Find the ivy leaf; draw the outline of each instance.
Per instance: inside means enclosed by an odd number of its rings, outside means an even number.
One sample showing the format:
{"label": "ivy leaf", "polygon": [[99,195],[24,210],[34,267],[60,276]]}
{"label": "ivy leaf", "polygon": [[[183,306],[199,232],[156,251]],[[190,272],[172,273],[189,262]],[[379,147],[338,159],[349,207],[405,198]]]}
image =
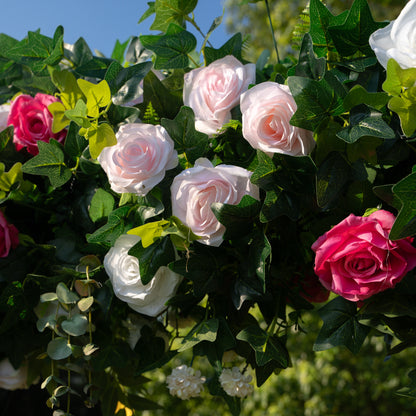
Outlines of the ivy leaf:
{"label": "ivy leaf", "polygon": [[22,169],[22,165],[19,161],[12,166],[8,172],[4,172],[4,164],[0,162],[0,190],[8,192],[14,184],[18,182],[23,180]]}
{"label": "ivy leaf", "polygon": [[[64,116],[68,119],[73,121],[79,126],[88,129],[91,125],[91,124],[87,117],[87,107],[83,99],[78,99],[74,108],[65,111]],[[52,104],[51,108],[53,112],[57,111],[57,116],[60,117],[61,107]]]}
{"label": "ivy leaf", "polygon": [[318,80],[322,78],[326,70],[326,62],[324,58],[316,58],[313,48],[313,43],[311,35],[308,33],[306,33],[303,38],[299,55],[298,63],[295,67],[294,75],[301,76],[313,79]]}
{"label": "ivy leaf", "polygon": [[57,101],[52,103],[48,106],[48,109],[51,114],[53,119],[52,124],[52,131],[53,133],[57,133],[66,128],[70,121],[65,114],[67,110],[61,102]]}
{"label": "ivy leaf", "polygon": [[58,89],[60,92],[59,97],[64,105],[65,109],[70,109],[74,108],[79,99],[84,98],[84,95],[78,85],[75,76],[69,70],[63,70],[55,69],[51,71],[51,79],[53,83]]}
{"label": "ivy leaf", "polygon": [[255,352],[256,362],[258,366],[263,366],[274,359],[282,368],[287,368],[289,364],[289,356],[286,348],[277,337],[271,336],[257,325],[251,325],[238,333],[236,337],[238,340],[247,342],[252,347]]}
{"label": "ivy leaf", "polygon": [[217,202],[211,205],[211,209],[218,220],[226,227],[226,231],[224,235],[224,240],[240,237],[250,232],[253,225],[253,221],[259,214],[261,206],[261,202],[254,198],[246,194],[237,205],[225,204]]}
{"label": "ivy leaf", "polygon": [[318,81],[303,77],[293,76],[288,78],[288,84],[298,107],[291,120],[291,124],[309,130],[314,131],[323,121],[332,116],[340,115],[344,112],[343,103],[343,99],[346,95],[346,91],[340,82],[330,73],[326,73],[323,79]]}
{"label": "ivy leaf", "polygon": [[92,234],[87,235],[87,241],[90,243],[99,243],[108,245],[112,246],[120,235],[124,234],[130,227],[128,217],[131,207],[129,206],[122,206],[109,214],[107,224],[101,227]]}
{"label": "ivy leaf", "polygon": [[101,108],[106,107],[111,101],[111,93],[110,88],[106,80],[101,80],[98,84],[94,84],[81,78],[76,81],[85,96],[87,101],[86,100],[87,113],[89,117],[97,118],[99,114]]}
{"label": "ivy leaf", "polygon": [[383,90],[394,96],[399,96],[404,88],[405,89],[413,87],[415,82],[414,81],[416,78],[416,68],[412,68],[402,69],[398,63],[393,59],[389,59],[387,63],[387,75],[385,80],[382,86]]}
{"label": "ivy leaf", "polygon": [[[355,85],[348,93],[344,100],[343,105],[344,109],[347,111],[351,110],[354,107],[359,105],[364,104],[375,109],[380,110],[388,103],[389,99],[388,94],[381,92],[372,93],[367,91],[363,86],[359,85]],[[416,79],[416,72],[415,77]]]}
{"label": "ivy leaf", "polygon": [[405,91],[399,96],[395,96],[391,98],[388,104],[388,108],[393,111],[397,113],[400,119],[400,123],[404,134],[409,137],[412,136],[416,129],[416,119],[414,115],[416,111],[416,87],[411,87]]}
{"label": "ivy leaf", "polygon": [[143,247],[141,240],[129,250],[128,254],[138,258],[140,270],[140,276],[142,284],[145,285],[149,283],[155,275],[160,266],[164,266],[175,259],[175,254],[173,246],[169,238],[164,238],[156,242],[147,247]]}
{"label": "ivy leaf", "polygon": [[178,153],[185,153],[189,162],[193,164],[196,160],[207,152],[209,145],[208,137],[206,134],[199,132],[195,129],[195,117],[192,109],[186,106],[182,106],[177,116],[172,120],[162,118],[161,125],[165,128],[176,145],[175,147],[178,151]]}
{"label": "ivy leaf", "polygon": [[334,48],[331,36],[328,29],[332,25],[337,25],[343,23],[349,11],[345,11],[338,16],[334,16],[324,5],[321,0],[311,0],[309,9],[310,11],[310,30],[309,32],[312,38],[315,49],[319,56],[323,56],[328,50],[332,50]]}
{"label": "ivy leaf", "polygon": [[403,179],[392,187],[393,194],[402,202],[402,206],[390,232],[389,238],[393,240],[401,239],[416,234],[416,202],[415,198],[416,180],[416,171]]}
{"label": "ivy leaf", "polygon": [[204,52],[205,59],[206,61],[206,65],[208,65],[216,60],[223,58],[228,55],[232,55],[238,59],[238,60],[242,61],[242,53],[241,55],[242,47],[242,37],[241,33],[237,33],[218,49],[216,49],[209,47],[205,47]]}
{"label": "ivy leaf", "polygon": [[138,227],[129,230],[127,234],[140,236],[143,248],[147,248],[155,242],[160,239],[166,227],[170,222],[166,220],[156,221],[150,222]]}
{"label": "ivy leaf", "polygon": [[359,351],[365,339],[371,328],[360,324],[356,316],[356,303],[348,301],[340,296],[331,301],[318,311],[320,316],[324,322],[313,347],[313,351],[321,351],[338,346],[346,346],[349,350],[355,354]]}
{"label": "ivy leaf", "polygon": [[144,47],[154,52],[156,56],[154,64],[154,69],[164,69],[185,68],[189,66],[189,54],[196,48],[197,42],[195,37],[190,33],[178,26],[171,24],[166,34],[164,35],[144,35],[139,37]]}
{"label": "ivy leaf", "polygon": [[153,1],[151,2],[147,2],[148,7],[149,7],[145,12],[140,18],[138,22],[138,24],[142,23],[145,20],[150,16],[155,13],[155,2]]}
{"label": "ivy leaf", "polygon": [[72,172],[66,165],[64,162],[64,154],[59,143],[55,140],[51,139],[50,144],[42,141],[38,141],[39,154],[26,162],[22,167],[22,171],[25,173],[37,175],[43,175],[48,176],[52,186],[57,188],[65,184],[72,176]]}
{"label": "ivy leaf", "polygon": [[214,342],[217,338],[217,334],[219,326],[219,320],[214,318],[207,320],[205,320],[195,326],[185,337],[182,341],[182,345],[180,347],[178,351],[181,352],[193,347],[203,341]]}
{"label": "ivy leaf", "polygon": [[388,22],[375,22],[371,14],[371,11],[366,0],[355,0],[351,7],[345,20],[342,24],[334,25],[329,26],[328,30],[334,43],[338,53],[343,56],[350,56],[359,51],[365,54],[374,54],[368,42],[370,35],[377,30],[386,26]]}
{"label": "ivy leaf", "polygon": [[152,30],[159,30],[163,32],[166,32],[170,24],[174,23],[174,24],[184,27],[186,18],[188,14],[192,12],[195,8],[197,4],[198,0],[156,0],[154,4],[155,19],[153,23],[150,28]]}

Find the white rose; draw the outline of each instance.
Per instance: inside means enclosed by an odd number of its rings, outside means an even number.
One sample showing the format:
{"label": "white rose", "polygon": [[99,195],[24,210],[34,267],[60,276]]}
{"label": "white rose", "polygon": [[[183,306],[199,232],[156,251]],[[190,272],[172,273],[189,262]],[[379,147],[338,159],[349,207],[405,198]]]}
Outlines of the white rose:
{"label": "white rose", "polygon": [[274,153],[279,153],[294,156],[308,155],[313,149],[315,145],[312,132],[292,125],[291,126],[290,121],[297,108],[296,103],[290,91],[288,86],[279,84],[274,82],[264,82],[255,86],[246,92],[241,96],[241,106],[243,130],[242,135],[250,144],[253,148],[258,149],[272,157]]}
{"label": "white rose", "polygon": [[4,105],[0,105],[0,132],[7,128],[8,124],[7,122],[9,113],[10,111],[10,104],[2,104]]}
{"label": "white rose", "polygon": [[220,383],[225,392],[230,396],[236,397],[243,398],[253,393],[254,387],[249,383],[252,381],[252,377],[250,375],[244,376],[240,371],[238,367],[234,367],[231,369],[223,369],[223,370],[219,378]]}
{"label": "white rose", "polygon": [[20,366],[18,369],[15,369],[7,358],[0,361],[0,388],[8,390],[27,389],[27,366],[25,365]]}
{"label": "white rose", "polygon": [[256,69],[254,64],[248,64],[244,65],[234,57],[230,55],[215,61],[206,67],[195,69],[185,74],[183,96],[184,104],[192,108],[195,114],[195,125],[197,130],[207,134],[212,135],[226,123],[231,119],[231,109],[238,105],[240,95],[247,90],[249,85],[255,83],[255,73]]}
{"label": "white rose", "polygon": [[165,129],[161,126],[137,123],[122,125],[116,135],[117,141],[116,145],[104,148],[98,158],[99,162],[106,173],[112,190],[118,193],[133,193],[142,196],[146,195],[153,187],[163,180],[166,170],[176,167],[178,163],[177,153],[172,140]]}
{"label": "white rose", "polygon": [[115,295],[121,300],[125,302],[134,310],[140,313],[150,316],[156,316],[162,312],[166,308],[165,304],[175,293],[181,281],[181,276],[175,273],[165,266],[161,266],[148,284],[144,285],[141,280],[140,273],[139,262],[137,258],[128,254],[128,251],[141,239],[138,236],[125,234],[120,236],[104,258],[104,267],[111,281]]}
{"label": "white rose", "polygon": [[411,0],[406,5],[401,12],[397,19],[392,21],[385,27],[376,31],[370,36],[369,43],[371,47],[374,51],[380,64],[387,69],[387,63],[389,59],[393,59],[404,69],[416,67],[416,0]]}
{"label": "white rose", "polygon": [[185,170],[174,178],[171,188],[172,208],[172,213],[191,229],[193,233],[201,237],[198,242],[217,247],[222,243],[225,228],[217,219],[211,209],[211,205],[216,202],[234,205],[238,204],[245,195],[249,195],[259,200],[259,188],[250,182],[252,172],[240,167],[229,165],[219,165],[214,167],[208,159],[200,158],[196,162],[194,167]]}

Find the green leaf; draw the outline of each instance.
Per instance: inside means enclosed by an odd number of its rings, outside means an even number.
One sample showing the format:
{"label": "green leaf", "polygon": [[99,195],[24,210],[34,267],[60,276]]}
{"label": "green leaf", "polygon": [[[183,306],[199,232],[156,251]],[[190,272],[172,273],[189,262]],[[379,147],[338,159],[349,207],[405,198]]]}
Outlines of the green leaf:
{"label": "green leaf", "polygon": [[200,157],[206,154],[209,147],[209,142],[208,137],[206,134],[196,131],[195,126],[195,119],[193,111],[191,108],[183,106],[173,121],[162,117],[161,124],[167,131],[172,139],[175,143],[175,149],[177,149],[178,153],[185,153],[188,161],[192,164]]}
{"label": "green leaf", "polygon": [[412,369],[408,374],[408,378],[409,377],[411,381],[409,385],[400,389],[395,393],[398,394],[398,395],[413,399],[416,399],[416,369]]}
{"label": "green leaf", "polygon": [[86,236],[89,243],[99,243],[106,244],[110,246],[113,246],[118,237],[126,232],[130,228],[129,221],[127,217],[130,211],[131,207],[129,206],[122,206],[109,214],[107,224],[101,227],[92,234]]}
{"label": "green leaf", "polygon": [[253,222],[260,212],[261,206],[261,202],[254,198],[246,194],[237,205],[218,203],[219,202],[211,204],[211,209],[218,220],[222,224],[226,227],[226,231],[224,235],[225,240],[234,238],[238,238],[247,234],[251,231]]}
{"label": "green leaf", "polygon": [[237,33],[218,49],[216,49],[209,47],[205,47],[204,52],[205,59],[206,61],[206,65],[208,65],[216,60],[220,59],[228,55],[232,55],[241,61],[242,61],[242,37],[241,33]]}
{"label": "green leaf", "polygon": [[74,292],[70,291],[66,285],[62,282],[59,282],[56,288],[56,294],[60,303],[69,305],[74,304],[79,300],[79,296]]}
{"label": "green leaf", "polygon": [[[197,4],[198,0],[156,0],[154,4],[155,18],[153,23],[150,28],[152,30],[159,30],[163,32],[166,32],[170,24],[173,23],[181,26],[185,26],[185,20],[188,14],[192,12],[195,8]],[[149,9],[146,13],[150,14]],[[148,3],[151,9],[152,6]]]}
{"label": "green leaf", "polygon": [[89,215],[92,221],[96,222],[106,217],[113,211],[115,203],[113,196],[109,193],[100,188],[98,188],[91,200],[89,211]]}
{"label": "green leaf", "polygon": [[51,114],[53,119],[52,126],[52,131],[53,133],[57,133],[66,128],[70,121],[65,114],[66,110],[65,106],[64,106],[61,102],[57,101],[52,103],[48,106],[48,109]]}
{"label": "green leaf", "polygon": [[[113,103],[117,105],[125,104],[141,96],[143,92],[141,82],[152,67],[152,62],[144,62],[124,68],[119,65],[112,64],[108,69],[105,78],[109,84],[111,90]],[[110,70],[116,65],[116,69],[111,73]]]}
{"label": "green leaf", "polygon": [[141,17],[138,22],[138,24],[142,23],[145,20],[150,16],[155,13],[155,2],[153,1],[151,2],[147,2],[147,4],[149,7]]}
{"label": "green leaf", "polygon": [[219,326],[219,320],[214,318],[207,320],[205,320],[195,326],[185,337],[182,341],[182,343],[178,351],[181,352],[191,348],[203,341],[214,342],[217,338],[217,334]]}
{"label": "green leaf", "polygon": [[65,153],[69,155],[73,160],[77,161],[81,156],[86,147],[87,147],[88,143],[85,138],[78,134],[79,130],[79,126],[74,122],[70,122],[65,141],[64,145]]}
{"label": "green leaf", "polygon": [[338,137],[348,143],[354,143],[361,138],[367,136],[372,137],[376,137],[384,139],[392,139],[395,137],[395,133],[383,119],[381,113],[374,111],[364,111],[357,114],[351,113],[350,120],[350,125],[337,133],[337,137]]}
{"label": "green leaf", "polygon": [[318,312],[324,322],[313,347],[313,351],[321,351],[338,346],[345,346],[355,354],[359,351],[366,337],[370,330],[370,328],[359,323],[356,316],[356,303],[348,301],[341,297],[337,297],[321,308]]}
{"label": "green leaf", "polygon": [[169,32],[173,31],[175,33],[163,35],[145,35],[139,37],[144,47],[154,52],[156,56],[154,64],[155,69],[164,69],[185,68],[189,66],[189,55],[196,47],[197,43],[196,39],[191,33],[184,30],[178,31],[178,29],[169,27]]}
{"label": "green leaf", "polygon": [[37,142],[39,150],[39,154],[26,162],[22,167],[22,171],[27,174],[42,175],[48,176],[52,186],[57,189],[71,179],[72,175],[71,171],[64,162],[64,154],[59,143],[53,139],[51,139],[50,143],[39,141]]}
{"label": "green leaf", "polygon": [[130,39],[128,39],[124,42],[122,43],[117,39],[111,55],[111,58],[120,63],[121,65],[124,61],[124,54],[127,47],[130,41]]}
{"label": "green leaf", "polygon": [[250,325],[250,326],[239,332],[236,337],[239,340],[247,342],[252,347],[255,352],[256,362],[258,366],[263,366],[274,359],[283,369],[289,366],[289,356],[286,348],[277,337],[271,336],[257,325]]}
{"label": "green leaf", "polygon": [[323,208],[327,207],[330,203],[336,200],[342,191],[345,184],[350,180],[351,174],[350,166],[344,158],[337,152],[333,152],[329,156],[320,166],[317,173],[316,197],[318,206]]}
{"label": "green leaf", "polygon": [[314,131],[323,121],[332,116],[340,115],[344,112],[343,105],[343,99],[346,94],[344,87],[336,79],[332,74],[326,73],[324,78],[319,81],[303,77],[294,76],[288,78],[288,84],[292,94],[297,104],[297,110],[291,120],[291,124],[309,130]]}
{"label": "green leaf", "polygon": [[71,346],[66,338],[58,337],[48,343],[47,349],[47,353],[50,358],[54,360],[59,360],[67,358],[72,354],[72,351]]}
{"label": "green leaf", "polygon": [[151,70],[144,79],[143,88],[143,103],[140,107],[142,114],[144,114],[150,102],[156,113],[161,117],[165,117],[170,119],[174,119],[183,104],[182,96],[181,98],[171,93],[162,83],[154,73]]}
{"label": "green leaf", "polygon": [[360,85],[355,85],[348,93],[344,100],[343,106],[346,111],[350,110],[354,107],[363,104],[365,104],[375,109],[380,110],[388,103],[389,99],[388,94],[381,92],[377,92],[373,93],[369,92],[363,87]]}
{"label": "green leaf", "polygon": [[389,238],[392,240],[398,240],[416,234],[416,201],[415,197],[416,183],[416,171],[403,179],[392,187],[393,194],[402,202],[402,206],[390,232]]}
{"label": "green leaf", "polygon": [[368,42],[370,35],[377,30],[386,26],[388,22],[374,22],[370,9],[366,0],[355,0],[352,5],[344,22],[337,25],[332,25],[327,28],[335,45],[337,52],[343,56],[350,56],[359,51],[365,54],[374,54]]}
{"label": "green leaf", "polygon": [[175,253],[171,242],[169,238],[164,238],[145,248],[144,248],[141,241],[139,242],[129,250],[128,254],[137,257],[139,261],[141,283],[144,285],[148,284],[154,277],[159,267],[164,266],[175,260]]}
{"label": "green leaf", "polygon": [[298,63],[295,67],[295,71],[294,75],[299,76],[305,77],[313,79],[318,80],[322,78],[326,70],[326,62],[324,58],[316,58],[313,48],[313,43],[311,35],[308,33],[306,33],[303,38],[299,55]]}
{"label": "green leaf", "polygon": [[86,137],[89,141],[89,147],[90,153],[92,158],[97,159],[103,149],[108,146],[112,146],[116,144],[117,140],[114,132],[111,126],[107,123],[102,123],[97,126],[98,127],[92,126],[87,130]]}
{"label": "green leaf", "polygon": [[72,336],[80,336],[85,334],[87,330],[88,326],[88,320],[86,316],[79,314],[75,314],[75,315],[63,321],[62,321],[61,325],[64,331],[68,334]]}
{"label": "green leaf", "polygon": [[323,56],[328,50],[332,50],[334,48],[331,36],[329,32],[329,28],[331,25],[335,25],[343,23],[348,12],[347,10],[335,17],[324,5],[321,0],[310,0],[309,12],[310,18],[310,30],[309,32],[312,38],[315,49],[318,53],[319,56]]}
{"label": "green leaf", "polygon": [[12,140],[13,138],[13,126],[8,126],[8,127],[0,132],[0,152],[2,152]]}

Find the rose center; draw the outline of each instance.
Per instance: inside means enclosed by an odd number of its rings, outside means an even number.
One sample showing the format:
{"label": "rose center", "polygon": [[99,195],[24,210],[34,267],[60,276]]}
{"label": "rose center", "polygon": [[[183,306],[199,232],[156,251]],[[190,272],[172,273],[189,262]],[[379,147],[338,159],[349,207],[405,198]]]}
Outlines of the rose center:
{"label": "rose center", "polygon": [[35,119],[30,120],[30,131],[31,131],[36,134],[39,133],[41,133],[43,130],[43,122],[42,120],[38,118],[33,118]]}

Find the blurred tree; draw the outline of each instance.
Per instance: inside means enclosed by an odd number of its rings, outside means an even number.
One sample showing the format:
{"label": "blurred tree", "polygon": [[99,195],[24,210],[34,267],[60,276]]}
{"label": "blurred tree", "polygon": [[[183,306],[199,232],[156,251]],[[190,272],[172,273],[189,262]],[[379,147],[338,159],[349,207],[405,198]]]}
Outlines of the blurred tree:
{"label": "blurred tree", "polygon": [[[271,53],[274,49],[272,37],[267,14],[265,1],[258,1],[254,3],[247,3],[247,0],[225,0],[226,18],[226,26],[229,33],[239,32],[249,37],[246,50],[246,58],[251,61],[255,61],[264,49],[268,49]],[[307,8],[308,0],[269,0],[271,15],[280,56],[282,58],[293,50],[292,34],[296,26],[301,23],[300,14]],[[406,3],[406,0],[368,0],[374,19],[380,21],[395,19]],[[336,15],[350,8],[354,0],[328,0],[324,2],[331,12]]]}

